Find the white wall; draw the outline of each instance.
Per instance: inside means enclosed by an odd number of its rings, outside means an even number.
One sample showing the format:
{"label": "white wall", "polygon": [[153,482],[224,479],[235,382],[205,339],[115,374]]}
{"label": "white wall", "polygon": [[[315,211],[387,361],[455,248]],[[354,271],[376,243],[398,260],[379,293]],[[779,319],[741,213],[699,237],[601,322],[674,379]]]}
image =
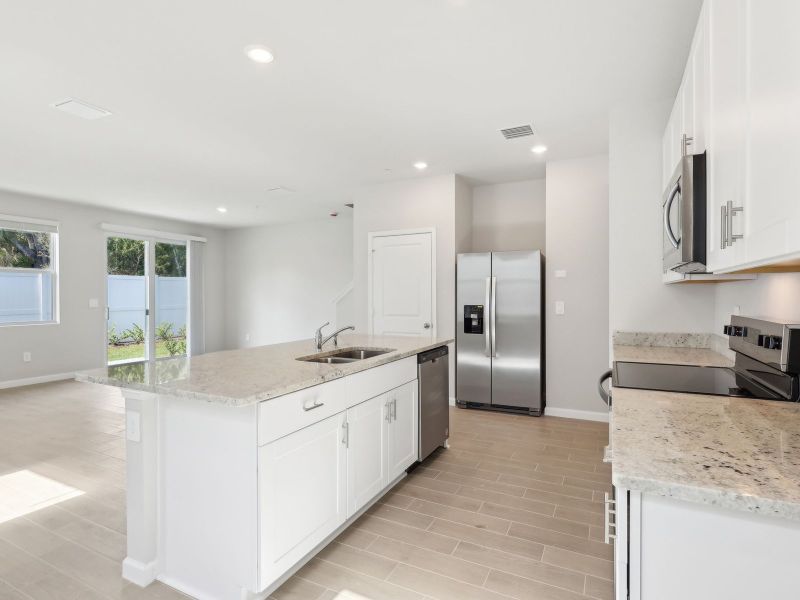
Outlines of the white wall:
{"label": "white wall", "polygon": [[725,283],[714,285],[714,323],[711,329],[713,333],[721,334],[723,325],[730,323],[730,317],[738,306],[739,314],[755,317],[763,317],[800,323],[800,273],[783,273],[779,274],[759,274],[756,280]]}
{"label": "white wall", "polygon": [[[373,186],[359,190],[354,196],[353,240],[354,290],[355,322],[359,331],[366,332],[368,327],[367,310],[367,236],[368,232],[434,227],[436,231],[437,305],[436,309],[437,333],[438,337],[454,337],[455,317],[456,191],[457,175],[444,175],[389,183]],[[455,388],[454,374],[455,362],[454,358],[450,361],[450,392],[453,397]],[[467,226],[461,221],[460,230],[463,244],[467,238]],[[462,186],[460,194],[460,204],[464,203],[465,190]],[[450,352],[455,350],[451,343]]]}
{"label": "white wall", "polygon": [[478,252],[541,249],[546,256],[545,213],[545,178],[515,182],[473,187],[473,221],[472,250]]}
{"label": "white wall", "polygon": [[619,108],[611,113],[609,136],[609,225],[610,229],[609,252],[610,275],[609,324],[610,331],[709,332],[712,327],[714,311],[714,291],[718,284],[704,285],[694,284],[666,285],[662,283],[662,240],[661,209],[662,157],[661,142],[671,102],[662,102],[644,106]]}
{"label": "white wall", "polygon": [[332,322],[325,331],[330,334],[340,319],[339,326],[352,324],[353,314],[349,298],[344,298],[339,307],[333,302],[351,282],[353,277],[353,224],[351,218],[339,217],[325,220],[231,230],[226,233],[226,338],[228,347],[235,348],[271,344],[313,337],[315,329],[326,321]]}
{"label": "white wall", "polygon": [[[105,323],[106,235],[98,226],[103,222],[181,233],[200,235],[208,238],[205,256],[205,280],[206,350],[210,352],[224,348],[223,319],[224,286],[223,275],[223,232],[216,229],[168,220],[147,217],[4,191],[0,191],[0,213],[18,216],[54,220],[60,223],[59,236],[60,323],[51,325],[29,325],[0,327],[0,382],[66,373],[105,365]],[[32,362],[24,363],[21,357],[24,351],[32,352]],[[88,308],[89,298],[98,298],[100,308]]]}
{"label": "white wall", "polygon": [[[609,273],[608,254],[609,233],[608,220],[608,156],[602,155],[590,157],[546,163],[546,216],[547,238],[546,275],[546,365],[547,413],[565,416],[587,416],[586,411],[601,414],[607,411],[596,391],[597,378],[608,368]],[[555,315],[556,300],[565,302],[565,315]],[[555,278],[555,270],[566,270],[566,278]]]}

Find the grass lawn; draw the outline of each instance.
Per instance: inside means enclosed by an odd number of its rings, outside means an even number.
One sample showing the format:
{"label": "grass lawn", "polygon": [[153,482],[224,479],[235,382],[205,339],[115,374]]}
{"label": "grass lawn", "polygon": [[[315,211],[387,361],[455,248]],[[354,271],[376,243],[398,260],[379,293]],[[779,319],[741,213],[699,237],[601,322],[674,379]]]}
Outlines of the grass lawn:
{"label": "grass lawn", "polygon": [[[141,344],[135,344],[115,346],[111,345],[108,346],[108,361],[110,362],[123,360],[144,359],[145,347],[143,343]],[[158,358],[170,356],[163,341],[156,341],[156,357]]]}

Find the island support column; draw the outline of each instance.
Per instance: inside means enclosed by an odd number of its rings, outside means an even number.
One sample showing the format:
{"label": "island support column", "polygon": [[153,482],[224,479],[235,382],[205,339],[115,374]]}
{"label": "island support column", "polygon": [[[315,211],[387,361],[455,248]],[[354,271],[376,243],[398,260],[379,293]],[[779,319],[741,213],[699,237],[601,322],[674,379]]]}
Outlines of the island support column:
{"label": "island support column", "polygon": [[126,447],[127,555],[123,562],[122,574],[124,579],[143,587],[155,580],[158,574],[158,499],[159,495],[158,424],[159,399],[157,395],[124,388],[126,423]]}

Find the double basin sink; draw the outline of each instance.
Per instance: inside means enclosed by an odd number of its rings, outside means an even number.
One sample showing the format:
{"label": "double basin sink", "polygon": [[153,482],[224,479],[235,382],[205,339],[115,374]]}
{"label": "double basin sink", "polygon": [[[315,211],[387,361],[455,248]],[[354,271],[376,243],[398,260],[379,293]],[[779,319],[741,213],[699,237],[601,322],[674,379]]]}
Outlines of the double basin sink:
{"label": "double basin sink", "polygon": [[378,356],[393,351],[392,349],[368,348],[349,348],[313,355],[298,357],[296,360],[307,362],[312,362],[326,364],[344,364],[358,361]]}

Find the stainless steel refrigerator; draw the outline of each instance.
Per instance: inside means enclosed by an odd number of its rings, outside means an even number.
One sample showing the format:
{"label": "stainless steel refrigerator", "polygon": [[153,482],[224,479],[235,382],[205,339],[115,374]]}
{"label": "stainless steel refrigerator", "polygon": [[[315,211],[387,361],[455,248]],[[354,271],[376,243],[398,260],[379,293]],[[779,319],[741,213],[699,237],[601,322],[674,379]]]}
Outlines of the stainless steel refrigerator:
{"label": "stainless steel refrigerator", "polygon": [[544,368],[543,273],[543,257],[540,251],[501,252],[460,254],[457,258],[456,397],[458,406],[510,411],[538,415],[544,413]]}

